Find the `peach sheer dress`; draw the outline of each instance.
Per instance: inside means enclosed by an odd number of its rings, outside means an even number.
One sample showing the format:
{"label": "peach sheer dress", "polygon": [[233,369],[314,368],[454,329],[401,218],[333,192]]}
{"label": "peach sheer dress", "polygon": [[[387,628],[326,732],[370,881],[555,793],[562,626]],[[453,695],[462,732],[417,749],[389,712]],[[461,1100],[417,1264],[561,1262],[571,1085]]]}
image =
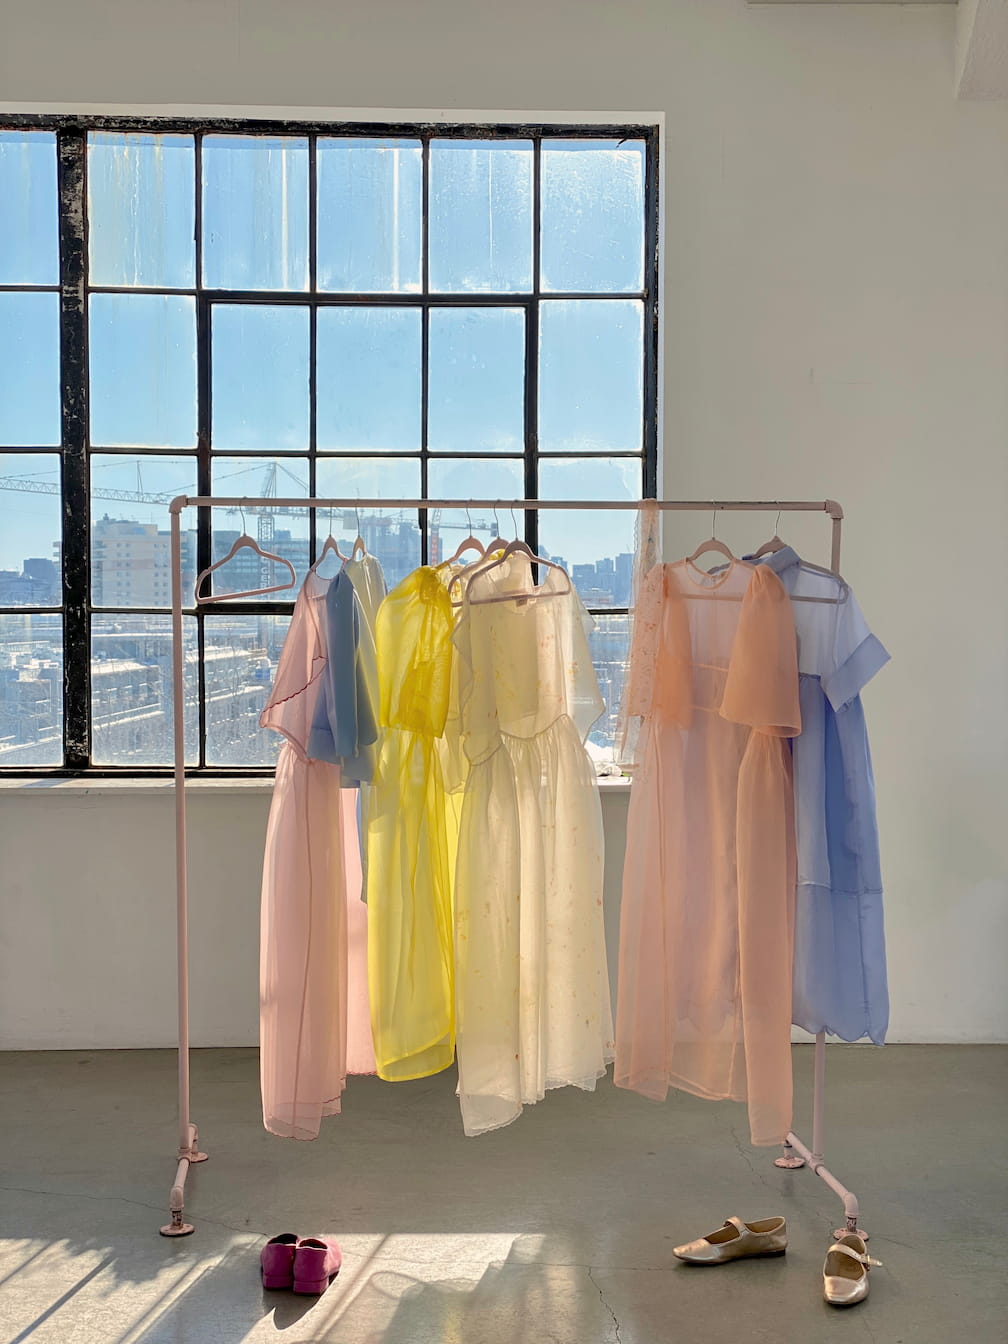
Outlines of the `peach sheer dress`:
{"label": "peach sheer dress", "polygon": [[655,565],[643,578],[638,593],[627,687],[627,712],[641,721],[629,810],[622,900],[614,1082],[661,1101],[671,1085],[709,1099],[747,1100],[752,1143],[779,1144],[790,1127],[792,1099],[790,1042],[791,982],[796,871],[790,738],[800,731],[796,640],[790,600],[774,572],[738,561],[714,577],[682,561]]}

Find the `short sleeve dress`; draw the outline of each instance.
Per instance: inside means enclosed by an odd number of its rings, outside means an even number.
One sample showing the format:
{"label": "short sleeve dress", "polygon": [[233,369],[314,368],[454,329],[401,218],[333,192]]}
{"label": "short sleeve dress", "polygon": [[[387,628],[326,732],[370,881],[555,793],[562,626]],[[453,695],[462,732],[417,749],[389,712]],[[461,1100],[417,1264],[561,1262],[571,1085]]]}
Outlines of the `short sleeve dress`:
{"label": "short sleeve dress", "polygon": [[684,561],[654,566],[640,585],[629,671],[628,713],[642,719],[629,811],[621,913],[615,1083],[661,1100],[670,1085],[707,1098],[747,1100],[752,1142],[765,1145],[781,1142],[790,1126],[792,1100],[790,1038],[795,862],[790,736],[800,731],[796,642],[790,602],[775,573],[736,561],[715,578]]}
{"label": "short sleeve dress", "polygon": [[604,708],[586,639],[591,620],[563,570],[549,569],[541,586],[535,587],[528,557],[515,554],[501,563],[478,569],[468,581],[455,634],[462,741],[469,765],[462,805],[455,892],[459,1095],[465,1133],[478,1134],[515,1121],[525,1104],[541,1100],[548,1089],[570,1084],[592,1090],[614,1054],[602,907],[603,837],[597,780],[583,740]]}
{"label": "short sleeve dress", "polygon": [[439,745],[448,712],[451,674],[453,613],[443,579],[432,567],[420,567],[394,588],[379,608],[376,627],[381,742],[370,795],[367,832],[368,981],[377,1072],[385,1080],[396,1081],[430,1075],[451,1065],[455,1050],[455,1004],[450,823]]}
{"label": "short sleeve dress", "polygon": [[[269,700],[261,716],[261,724],[282,734],[265,844],[261,905],[260,1003],[260,1067],[264,1125],[270,1132],[286,1137],[311,1140],[319,1135],[321,1117],[339,1112],[348,1069],[348,999],[347,866],[359,865],[356,810],[350,792],[341,788],[341,767],[329,761],[309,759],[307,749],[332,651],[325,628],[324,609],[330,582],[310,573],[299,593]],[[371,1068],[366,1052],[358,1052],[360,1072]]]}
{"label": "short sleeve dress", "polygon": [[793,743],[798,867],[792,1021],[813,1034],[824,1030],[850,1042],[867,1036],[874,1044],[884,1044],[889,1015],[881,865],[872,764],[861,691],[889,659],[889,654],[869,628],[851,589],[842,579],[805,564],[789,546],[759,561],[777,574],[790,596],[824,598],[792,604],[798,639],[799,679],[803,732]]}

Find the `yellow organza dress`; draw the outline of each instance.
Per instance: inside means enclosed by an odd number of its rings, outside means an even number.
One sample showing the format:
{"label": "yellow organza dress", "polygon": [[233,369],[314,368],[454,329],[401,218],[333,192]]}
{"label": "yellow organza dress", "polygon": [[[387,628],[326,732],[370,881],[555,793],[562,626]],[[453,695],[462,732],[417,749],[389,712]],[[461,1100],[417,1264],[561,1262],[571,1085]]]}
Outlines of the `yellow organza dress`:
{"label": "yellow organza dress", "polygon": [[379,607],[376,630],[381,739],[369,806],[367,869],[368,915],[368,980],[377,1071],[384,1080],[397,1081],[434,1074],[452,1063],[455,1049],[455,1008],[452,885],[456,838],[453,808],[447,807],[441,743],[450,706],[453,614],[442,576],[430,567],[421,567],[400,583]]}

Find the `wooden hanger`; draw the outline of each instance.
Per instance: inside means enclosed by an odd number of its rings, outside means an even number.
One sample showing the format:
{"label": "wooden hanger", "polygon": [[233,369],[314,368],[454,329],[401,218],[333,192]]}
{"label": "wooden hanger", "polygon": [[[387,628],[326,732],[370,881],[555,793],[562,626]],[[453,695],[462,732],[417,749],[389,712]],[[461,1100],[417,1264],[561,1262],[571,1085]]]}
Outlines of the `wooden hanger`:
{"label": "wooden hanger", "polygon": [[778,511],[774,534],[771,539],[761,545],[753,554],[753,559],[778,552],[786,547],[787,544],[780,537],[778,532],[781,514]]}
{"label": "wooden hanger", "polygon": [[[203,570],[197,578],[194,591],[196,603],[201,604],[228,598],[240,598],[280,591],[294,587],[297,581],[294,565],[288,559],[264,550],[247,532],[243,532],[235,541],[226,555]],[[220,569],[230,561],[238,551],[248,547],[266,560],[284,565],[289,572],[289,579],[282,583],[234,593],[213,594],[201,596],[200,589],[207,576]]]}
{"label": "wooden hanger", "polygon": [[352,548],[350,559],[357,559],[359,553],[361,557],[367,556],[368,552],[366,543],[361,534],[361,527],[359,509],[355,509],[357,532]]}
{"label": "wooden hanger", "polygon": [[328,553],[334,553],[341,562],[345,563],[349,557],[342,553],[334,536],[331,533],[326,539],[320,552],[316,560],[310,567],[308,572],[312,574],[316,574],[320,565]]}
{"label": "wooden hanger", "polygon": [[730,562],[734,563],[736,558],[727,545],[718,539],[714,532],[714,525],[712,520],[712,533],[709,539],[701,543],[693,553],[686,557],[687,564],[695,565],[696,560],[702,555],[711,552],[719,553],[726,557]]}
{"label": "wooden hanger", "polygon": [[475,550],[481,558],[487,553],[482,543],[473,533],[473,526],[468,507],[466,510],[467,522],[470,530],[468,535],[462,539],[454,553],[434,566],[435,570],[440,570],[455,562],[468,550]]}
{"label": "wooden hanger", "polygon": [[564,595],[570,592],[572,587],[569,575],[563,566],[535,554],[524,540],[514,540],[507,545],[501,555],[487,564],[478,566],[472,574],[468,576],[465,593],[466,598],[473,582],[478,578],[503,565],[515,554],[523,554],[530,558],[530,562],[558,571],[563,575],[566,586],[555,592],[544,593],[537,590],[542,586],[536,585],[536,591],[525,593],[519,591],[485,598],[472,599],[475,606],[494,602],[511,601],[532,597],[554,597]]}

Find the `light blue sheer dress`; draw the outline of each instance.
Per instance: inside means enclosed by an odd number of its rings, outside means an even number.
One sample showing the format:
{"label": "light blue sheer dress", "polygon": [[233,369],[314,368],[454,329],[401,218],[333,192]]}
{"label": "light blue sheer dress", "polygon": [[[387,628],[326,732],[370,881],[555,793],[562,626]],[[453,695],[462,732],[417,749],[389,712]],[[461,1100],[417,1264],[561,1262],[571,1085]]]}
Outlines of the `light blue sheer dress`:
{"label": "light blue sheer dress", "polygon": [[860,691],[890,657],[868,627],[850,588],[840,579],[804,563],[792,548],[786,547],[755,562],[773,567],[790,595],[834,598],[835,603],[793,602],[798,647],[802,733],[793,740],[798,871],[793,982],[792,1021],[813,1034],[823,1030],[850,1042],[867,1036],[875,1044],[884,1043],[889,1015],[882,890],[874,780]]}

